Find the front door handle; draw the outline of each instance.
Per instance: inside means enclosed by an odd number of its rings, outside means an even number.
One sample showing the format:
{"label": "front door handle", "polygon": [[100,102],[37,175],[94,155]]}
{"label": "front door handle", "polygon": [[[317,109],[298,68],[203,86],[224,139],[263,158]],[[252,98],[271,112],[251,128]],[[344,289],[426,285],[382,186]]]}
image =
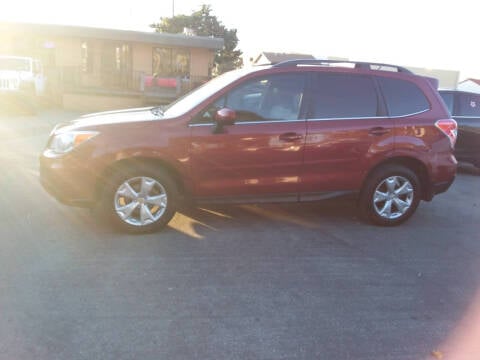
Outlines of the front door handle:
{"label": "front door handle", "polygon": [[282,134],[278,137],[281,141],[290,142],[298,141],[303,139],[303,135],[293,132],[289,132]]}
{"label": "front door handle", "polygon": [[370,135],[379,136],[387,134],[389,131],[390,133],[390,129],[383,127],[374,127],[370,129],[369,132]]}

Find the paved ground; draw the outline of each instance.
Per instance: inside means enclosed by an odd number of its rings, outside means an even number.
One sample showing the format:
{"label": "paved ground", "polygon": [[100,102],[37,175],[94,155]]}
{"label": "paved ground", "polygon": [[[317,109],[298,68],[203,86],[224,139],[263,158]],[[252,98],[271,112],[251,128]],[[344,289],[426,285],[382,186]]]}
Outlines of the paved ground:
{"label": "paved ground", "polygon": [[6,115],[0,117],[0,313],[0,359],[279,359],[428,359],[434,349],[442,349],[442,344],[465,313],[479,286],[479,268],[480,176],[463,170],[449,192],[421,205],[414,217],[404,226],[389,229],[370,226],[358,221],[352,203],[345,199],[303,205],[221,206],[190,210],[177,215],[165,231],[145,236],[133,236],[116,233],[95,219],[89,211],[62,206],[49,197],[38,184],[38,157],[53,124],[75,115],[56,111],[44,111],[37,117]]}

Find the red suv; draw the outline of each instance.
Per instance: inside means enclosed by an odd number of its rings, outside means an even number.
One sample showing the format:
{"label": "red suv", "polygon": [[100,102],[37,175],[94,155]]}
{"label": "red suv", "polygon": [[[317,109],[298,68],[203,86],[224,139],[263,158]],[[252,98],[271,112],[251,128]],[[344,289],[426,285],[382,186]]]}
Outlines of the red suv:
{"label": "red suv", "polygon": [[417,76],[403,68],[391,65],[354,62],[342,63],[318,60],[299,60],[281,63],[271,66],[233,71],[216,78],[165,108],[144,108],[91,114],[54,128],[40,160],[41,182],[49,192],[63,203],[84,206],[100,205],[113,221],[128,231],[137,232],[151,231],[166,225],[174,214],[181,199],[188,198],[203,202],[243,202],[312,201],[353,192],[358,193],[358,203],[361,216],[379,225],[396,225],[411,217],[421,200],[431,200],[435,194],[446,191],[454,180],[457,165],[453,153],[457,129],[436,89],[436,80]]}

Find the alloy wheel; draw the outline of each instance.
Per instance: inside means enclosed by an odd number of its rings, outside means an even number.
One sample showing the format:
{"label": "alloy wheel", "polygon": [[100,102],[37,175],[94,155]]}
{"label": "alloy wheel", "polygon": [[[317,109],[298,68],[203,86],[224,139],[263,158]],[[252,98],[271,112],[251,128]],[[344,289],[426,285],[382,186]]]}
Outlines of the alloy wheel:
{"label": "alloy wheel", "polygon": [[403,176],[391,176],[380,182],[380,183],[376,188],[373,195],[373,206],[374,210],[380,217],[391,220],[397,219],[403,216],[411,207],[414,197],[414,188],[411,182]]}
{"label": "alloy wheel", "polygon": [[127,224],[142,227],[157,222],[164,214],[167,208],[168,200],[167,193],[163,185],[153,178],[143,176],[131,178],[123,182],[116,191],[114,197],[114,206],[117,216]]}

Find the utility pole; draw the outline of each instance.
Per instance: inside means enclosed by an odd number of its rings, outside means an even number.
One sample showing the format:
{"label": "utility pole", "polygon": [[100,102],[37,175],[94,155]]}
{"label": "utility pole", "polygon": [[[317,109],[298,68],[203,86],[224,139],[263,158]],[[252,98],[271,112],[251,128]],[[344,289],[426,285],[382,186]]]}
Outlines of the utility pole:
{"label": "utility pole", "polygon": [[175,15],[175,0],[172,0],[172,17],[176,16]]}

